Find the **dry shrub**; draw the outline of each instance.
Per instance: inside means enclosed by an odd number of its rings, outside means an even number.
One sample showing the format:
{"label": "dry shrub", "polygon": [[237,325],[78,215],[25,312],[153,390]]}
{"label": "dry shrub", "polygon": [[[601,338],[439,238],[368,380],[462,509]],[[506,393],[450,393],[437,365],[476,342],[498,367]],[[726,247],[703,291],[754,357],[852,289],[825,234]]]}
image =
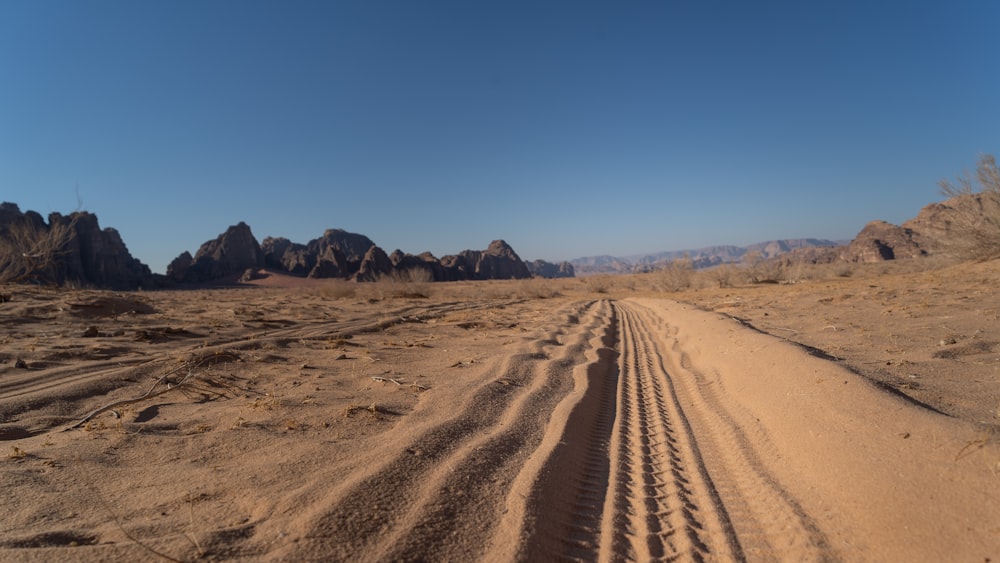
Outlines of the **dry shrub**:
{"label": "dry shrub", "polygon": [[705,271],[704,275],[716,285],[720,288],[729,288],[737,285],[742,274],[740,270],[731,264],[726,263],[715,267]]}
{"label": "dry shrub", "polygon": [[585,285],[590,292],[604,294],[608,293],[613,284],[612,277],[605,275],[598,275],[585,278]]}
{"label": "dry shrub", "polygon": [[434,281],[432,272],[424,269],[408,269],[381,275],[376,282],[362,282],[358,284],[366,299],[370,302],[380,301],[389,298],[423,299],[430,298],[434,293],[433,285]]}
{"label": "dry shrub", "polygon": [[974,178],[965,173],[957,179],[957,185],[943,179],[939,184],[942,194],[950,198],[944,205],[951,209],[940,241],[946,252],[960,258],[983,261],[1000,258],[1000,173],[993,155],[981,155]]}
{"label": "dry shrub", "polygon": [[531,278],[533,279],[521,280],[518,282],[517,295],[524,298],[535,299],[545,299],[559,297],[561,293],[556,283],[552,280],[541,278]]}
{"label": "dry shrub", "polygon": [[355,297],[357,290],[357,284],[346,280],[337,279],[328,281],[321,286],[309,289],[309,293],[328,300],[347,299]]}
{"label": "dry shrub", "polygon": [[77,216],[73,215],[69,222],[54,221],[51,226],[37,225],[25,216],[4,225],[0,225],[0,283],[19,283],[30,281],[56,283],[58,278],[56,270],[59,258],[68,252],[68,247],[74,238]]}
{"label": "dry shrub", "polygon": [[661,269],[656,271],[654,285],[659,291],[679,291],[690,288],[692,285],[694,270],[692,262],[687,256],[681,259],[673,260]]}
{"label": "dry shrub", "polygon": [[780,260],[765,258],[760,252],[749,252],[744,257],[743,262],[745,267],[747,278],[750,283],[776,283],[780,281],[784,278],[784,267]]}

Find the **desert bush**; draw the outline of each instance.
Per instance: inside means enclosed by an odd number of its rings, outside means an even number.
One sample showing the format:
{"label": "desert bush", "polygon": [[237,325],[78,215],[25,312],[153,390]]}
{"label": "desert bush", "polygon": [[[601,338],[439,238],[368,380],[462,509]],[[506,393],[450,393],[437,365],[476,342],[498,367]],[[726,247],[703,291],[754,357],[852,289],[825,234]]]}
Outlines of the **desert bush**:
{"label": "desert bush", "polygon": [[340,299],[353,298],[357,292],[357,284],[346,280],[331,280],[316,290],[316,293],[326,299]]}
{"label": "desert bush", "polygon": [[691,259],[685,256],[684,258],[673,260],[656,272],[656,280],[654,284],[659,291],[680,291],[691,287],[694,269]]}
{"label": "desert bush", "polygon": [[362,282],[358,286],[364,286],[364,291],[369,301],[380,301],[386,298],[429,298],[432,294],[433,275],[430,271],[422,269],[407,269],[380,276],[376,282]]}
{"label": "desert bush", "polygon": [[939,182],[942,194],[951,199],[944,204],[952,210],[941,241],[945,251],[960,258],[976,260],[988,260],[1000,258],[1000,171],[993,156],[986,153],[980,157],[974,178],[965,173],[957,179],[957,185],[945,179]]}
{"label": "desert bush", "polygon": [[768,259],[758,252],[749,252],[743,258],[746,274],[750,283],[774,283],[782,280],[784,275],[784,268],[780,261],[775,259]]}
{"label": "desert bush", "polygon": [[545,299],[557,297],[561,295],[556,283],[552,280],[540,278],[531,278],[533,279],[522,280],[518,282],[519,287],[517,293],[520,297],[534,299]]}
{"label": "desert bush", "polygon": [[705,275],[712,283],[720,288],[729,288],[738,283],[741,273],[738,269],[731,264],[722,264],[706,271]]}
{"label": "desert bush", "polygon": [[68,222],[53,222],[52,226],[37,225],[25,217],[18,218],[4,225],[0,225],[0,283],[19,283],[29,281],[56,283],[57,279],[56,267],[59,258],[68,252],[68,246],[75,236],[76,215]]}
{"label": "desert bush", "polygon": [[608,293],[612,285],[612,280],[610,276],[604,275],[597,275],[595,276],[589,276],[584,279],[585,285],[590,292],[602,294]]}

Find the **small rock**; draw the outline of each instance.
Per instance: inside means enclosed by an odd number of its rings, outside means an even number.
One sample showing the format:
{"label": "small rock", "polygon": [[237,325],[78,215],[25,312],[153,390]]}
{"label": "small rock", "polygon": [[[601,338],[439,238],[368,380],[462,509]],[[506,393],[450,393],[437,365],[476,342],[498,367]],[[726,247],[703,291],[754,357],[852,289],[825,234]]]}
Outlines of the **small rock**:
{"label": "small rock", "polygon": [[14,367],[16,369],[28,369],[28,364],[21,359],[19,358],[15,360]]}
{"label": "small rock", "polygon": [[950,338],[943,339],[939,341],[939,346],[943,346],[952,345],[957,343],[957,340],[954,338],[948,337]]}
{"label": "small rock", "polygon": [[82,333],[82,337],[87,338],[91,338],[98,337],[99,333],[98,329],[94,326],[90,326]]}

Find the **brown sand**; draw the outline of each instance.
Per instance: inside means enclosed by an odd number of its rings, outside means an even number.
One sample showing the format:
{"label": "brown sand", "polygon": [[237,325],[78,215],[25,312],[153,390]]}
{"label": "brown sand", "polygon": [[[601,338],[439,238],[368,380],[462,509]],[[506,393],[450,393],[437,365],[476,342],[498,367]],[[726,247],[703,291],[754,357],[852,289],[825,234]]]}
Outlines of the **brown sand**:
{"label": "brown sand", "polygon": [[601,288],[582,280],[416,285],[303,283],[273,275],[248,288],[149,293],[67,292],[6,288],[11,300],[0,305],[0,483],[7,495],[0,509],[0,561],[103,560],[471,560],[983,560],[1000,558],[1000,377],[997,370],[998,266],[978,264],[925,273],[846,278],[796,285],[693,291],[665,298]]}

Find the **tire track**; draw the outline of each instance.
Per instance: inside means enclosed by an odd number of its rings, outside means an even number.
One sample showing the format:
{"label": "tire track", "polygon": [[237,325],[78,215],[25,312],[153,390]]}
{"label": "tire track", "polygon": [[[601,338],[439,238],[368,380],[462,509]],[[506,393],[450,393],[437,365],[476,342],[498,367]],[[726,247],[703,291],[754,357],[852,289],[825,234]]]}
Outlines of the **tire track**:
{"label": "tire track", "polygon": [[619,411],[612,443],[610,489],[603,516],[602,537],[599,559],[603,561],[619,560],[710,559],[727,560],[742,559],[743,555],[724,507],[707,472],[696,442],[672,387],[671,377],[664,368],[650,330],[636,310],[617,303],[615,308],[620,320],[621,374],[618,399]]}
{"label": "tire track", "polygon": [[586,382],[577,382],[585,389],[560,427],[551,429],[560,445],[552,450],[542,465],[520,477],[531,482],[520,525],[521,545],[508,558],[522,560],[620,561],[660,561],[665,560],[732,561],[768,559],[824,560],[832,553],[818,526],[770,473],[759,457],[768,455],[766,436],[748,437],[727,409],[732,405],[716,397],[671,339],[670,329],[658,314],[636,302],[613,302],[610,329],[615,336],[605,343],[617,349],[592,361]]}
{"label": "tire track", "polygon": [[670,380],[678,400],[684,398],[689,425],[698,433],[700,449],[705,468],[713,474],[719,497],[726,507],[745,555],[754,560],[764,559],[821,561],[830,559],[832,551],[826,538],[817,524],[771,474],[762,461],[767,456],[775,457],[766,435],[754,435],[752,439],[736,421],[733,405],[722,400],[715,386],[693,367],[688,357],[675,341],[667,337],[672,332],[663,319],[650,310],[642,308],[642,315],[647,325],[657,327],[659,349],[671,352],[666,362],[677,376]]}
{"label": "tire track", "polygon": [[[484,384],[453,418],[426,431],[412,440],[404,453],[373,472],[366,468],[361,474],[344,480],[354,482],[345,490],[334,493],[313,521],[312,530],[290,558],[330,557],[352,560],[453,560],[474,558],[469,550],[483,551],[504,507],[495,502],[507,495],[496,493],[509,488],[517,472],[542,439],[551,411],[573,387],[569,374],[585,356],[591,334],[606,323],[611,309],[606,302],[577,304],[561,314],[554,326],[563,327],[535,345],[537,350],[511,356],[492,369]],[[563,336],[566,344],[557,344],[557,336]],[[566,326],[573,326],[571,334],[563,333]],[[459,535],[463,542],[447,541]]]}
{"label": "tire track", "polygon": [[[54,401],[70,403],[132,384],[144,373],[169,363],[179,355],[186,353],[208,354],[233,350],[258,349],[266,343],[281,345],[296,341],[344,338],[359,334],[378,331],[406,322],[422,322],[456,312],[477,310],[498,305],[495,301],[433,303],[425,305],[399,307],[384,313],[382,317],[373,321],[370,315],[349,319],[318,322],[265,331],[244,332],[234,337],[190,341],[140,358],[124,358],[73,364],[6,376],[0,382],[0,412],[5,420]],[[516,304],[524,300],[509,300],[503,306]]]}

